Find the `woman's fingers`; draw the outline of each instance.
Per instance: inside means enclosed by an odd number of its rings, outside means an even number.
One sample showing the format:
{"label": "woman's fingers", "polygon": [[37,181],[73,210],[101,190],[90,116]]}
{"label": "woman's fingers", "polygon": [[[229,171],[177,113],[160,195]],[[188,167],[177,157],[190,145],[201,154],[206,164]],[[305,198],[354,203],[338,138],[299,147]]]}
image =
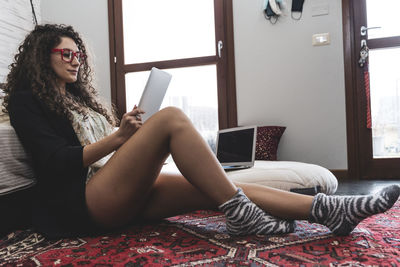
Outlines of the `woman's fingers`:
{"label": "woman's fingers", "polygon": [[131,109],[133,110],[127,113],[130,114],[134,115],[138,114],[142,114],[146,112],[144,111],[143,110],[139,108],[135,105],[133,109]]}
{"label": "woman's fingers", "polygon": [[136,118],[138,117],[133,116],[128,118],[127,117],[127,121],[130,126],[133,126],[138,125],[143,123],[141,121]]}
{"label": "woman's fingers", "polygon": [[135,109],[131,111],[124,114],[124,115],[129,116],[134,116],[138,114],[143,114],[144,112],[139,109]]}
{"label": "woman's fingers", "polygon": [[132,117],[136,119],[137,120],[141,120],[141,114],[142,114],[146,113],[142,110],[138,108],[136,108],[131,111],[124,114],[123,117],[129,118]]}
{"label": "woman's fingers", "polygon": [[144,113],[143,111],[137,108],[135,108],[135,109],[131,111],[124,114],[122,118],[120,127],[119,128],[119,132],[122,134],[120,135],[126,138],[126,140],[131,136],[139,129],[140,129],[143,124],[141,120],[140,114]]}

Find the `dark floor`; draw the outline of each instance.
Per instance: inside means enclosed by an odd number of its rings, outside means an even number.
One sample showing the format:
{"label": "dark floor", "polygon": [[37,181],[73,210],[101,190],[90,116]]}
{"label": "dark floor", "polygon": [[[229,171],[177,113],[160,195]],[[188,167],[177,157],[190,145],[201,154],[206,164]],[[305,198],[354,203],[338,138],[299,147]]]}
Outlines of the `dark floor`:
{"label": "dark floor", "polygon": [[380,190],[381,188],[394,184],[400,185],[400,180],[375,180],[347,181],[339,180],[338,183],[338,188],[335,194],[338,195],[361,195],[372,194]]}

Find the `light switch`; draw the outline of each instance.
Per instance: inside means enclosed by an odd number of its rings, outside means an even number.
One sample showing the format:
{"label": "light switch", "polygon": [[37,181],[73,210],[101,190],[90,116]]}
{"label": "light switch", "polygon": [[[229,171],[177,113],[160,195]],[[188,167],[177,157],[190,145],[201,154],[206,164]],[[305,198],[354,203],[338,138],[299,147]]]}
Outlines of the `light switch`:
{"label": "light switch", "polygon": [[312,45],[315,46],[319,46],[326,45],[330,44],[330,34],[328,33],[322,33],[318,34],[314,34],[312,37]]}

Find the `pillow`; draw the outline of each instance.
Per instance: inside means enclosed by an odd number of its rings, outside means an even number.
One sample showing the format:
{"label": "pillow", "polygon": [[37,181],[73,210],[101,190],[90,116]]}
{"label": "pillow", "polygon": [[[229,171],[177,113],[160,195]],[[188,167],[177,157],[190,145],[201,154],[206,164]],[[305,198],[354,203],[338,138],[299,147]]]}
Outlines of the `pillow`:
{"label": "pillow", "polygon": [[228,178],[235,182],[252,183],[263,185],[278,189],[300,193],[314,195],[317,193],[322,192],[326,194],[333,194],[337,191],[338,182],[335,176],[326,168],[313,164],[290,161],[267,161],[257,160],[252,168],[228,172],[227,173]]}
{"label": "pillow", "polygon": [[7,194],[33,186],[35,182],[31,159],[24,149],[14,129],[8,121],[0,123],[0,149],[1,153],[0,162],[0,196]]}
{"label": "pillow", "polygon": [[[226,172],[228,178],[234,182],[251,183],[268,186],[273,188],[300,193],[314,195],[317,193],[322,192],[328,194],[333,194],[337,191],[338,182],[335,176],[326,168],[313,164],[290,161],[270,161],[256,160],[253,168],[237,170]],[[172,162],[162,167],[162,173],[176,174],[180,173],[174,162]]]}
{"label": "pillow", "polygon": [[[14,230],[29,227],[31,223],[30,215],[31,213],[31,202],[34,186],[36,182],[31,164],[31,159],[25,151],[9,121],[0,122],[0,149],[1,153],[0,160],[0,213],[2,216],[0,222],[0,237]],[[0,116],[0,119],[8,116]]]}
{"label": "pillow", "polygon": [[286,128],[281,126],[262,126],[257,128],[256,148],[255,159],[258,160],[277,160],[277,154],[278,146],[280,139]]}

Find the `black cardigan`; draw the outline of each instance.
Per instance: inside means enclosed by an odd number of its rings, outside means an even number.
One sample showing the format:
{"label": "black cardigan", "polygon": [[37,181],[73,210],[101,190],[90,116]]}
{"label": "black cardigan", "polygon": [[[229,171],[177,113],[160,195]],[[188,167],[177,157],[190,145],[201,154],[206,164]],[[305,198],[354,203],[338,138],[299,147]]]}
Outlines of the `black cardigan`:
{"label": "black cardigan", "polygon": [[84,193],[87,170],[83,165],[83,149],[68,119],[58,115],[50,110],[34,96],[32,92],[27,90],[19,90],[10,95],[8,108],[11,122],[22,144],[32,157],[34,170],[38,181],[35,187],[35,193],[32,202],[33,207],[32,220],[38,230],[55,236],[69,231],[68,227],[78,227],[79,220],[70,217],[85,216],[86,210]]}

